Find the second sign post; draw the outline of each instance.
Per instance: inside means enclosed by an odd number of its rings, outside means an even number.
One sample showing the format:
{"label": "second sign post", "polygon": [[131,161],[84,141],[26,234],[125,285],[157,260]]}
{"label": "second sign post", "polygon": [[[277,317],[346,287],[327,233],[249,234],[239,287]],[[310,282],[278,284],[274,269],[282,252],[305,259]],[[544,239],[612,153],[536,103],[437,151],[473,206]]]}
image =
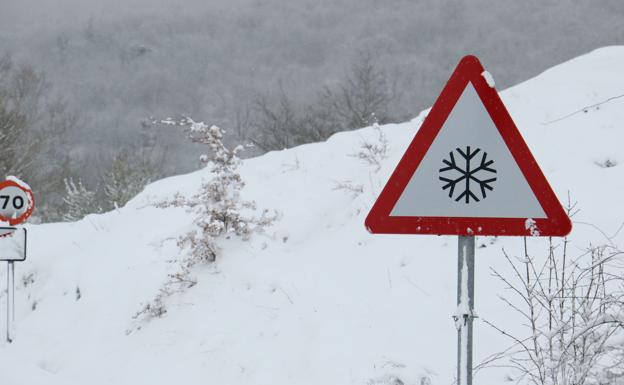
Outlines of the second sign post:
{"label": "second sign post", "polygon": [[6,330],[6,338],[7,342],[12,342],[11,326],[15,320],[15,262],[20,262],[26,260],[27,238],[27,230],[24,228],[18,228],[14,226],[25,222],[32,213],[35,206],[34,195],[30,187],[20,180],[14,177],[9,177],[4,181],[0,183],[0,221],[5,222],[0,228],[0,261],[7,261],[7,286],[6,291],[7,295]]}

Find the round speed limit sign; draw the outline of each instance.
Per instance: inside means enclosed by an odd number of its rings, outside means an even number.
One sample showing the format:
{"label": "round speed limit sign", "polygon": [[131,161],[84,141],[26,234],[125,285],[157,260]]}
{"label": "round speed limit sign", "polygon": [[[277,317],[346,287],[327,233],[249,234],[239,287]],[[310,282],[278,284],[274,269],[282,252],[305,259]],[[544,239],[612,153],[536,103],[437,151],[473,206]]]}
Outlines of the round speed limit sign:
{"label": "round speed limit sign", "polygon": [[32,191],[24,183],[20,183],[20,181],[11,178],[0,183],[0,220],[7,222],[11,225],[15,225],[23,222],[31,215],[34,208],[34,197]]}

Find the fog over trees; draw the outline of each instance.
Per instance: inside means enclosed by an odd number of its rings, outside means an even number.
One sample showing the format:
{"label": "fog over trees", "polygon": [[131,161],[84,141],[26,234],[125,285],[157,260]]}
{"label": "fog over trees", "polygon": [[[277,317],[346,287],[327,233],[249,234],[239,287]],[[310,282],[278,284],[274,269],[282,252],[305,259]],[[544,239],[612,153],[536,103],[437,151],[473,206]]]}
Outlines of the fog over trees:
{"label": "fog over trees", "polygon": [[[470,53],[478,55],[495,77],[500,90],[533,76],[551,66],[598,47],[622,43],[624,36],[624,3],[620,0],[594,1],[475,1],[443,0],[336,1],[320,0],[151,1],[41,0],[0,0],[0,54],[17,69],[27,67],[46,84],[43,104],[63,109],[62,140],[45,141],[40,138],[42,132],[54,132],[40,121],[23,132],[37,132],[37,146],[55,143],[55,164],[45,166],[58,172],[49,175],[58,182],[44,191],[56,200],[48,203],[63,206],[63,180],[82,186],[99,198],[103,210],[123,204],[128,197],[121,193],[119,170],[129,170],[146,183],[156,178],[201,167],[197,157],[202,151],[165,126],[151,124],[152,119],[187,116],[223,127],[228,143],[255,143],[251,155],[327,138],[332,133],[374,123],[406,121],[431,104],[459,58]],[[4,174],[19,168],[6,159],[0,159]],[[42,215],[46,219],[60,219],[58,214]],[[19,146],[31,148],[27,141],[21,140]]]}

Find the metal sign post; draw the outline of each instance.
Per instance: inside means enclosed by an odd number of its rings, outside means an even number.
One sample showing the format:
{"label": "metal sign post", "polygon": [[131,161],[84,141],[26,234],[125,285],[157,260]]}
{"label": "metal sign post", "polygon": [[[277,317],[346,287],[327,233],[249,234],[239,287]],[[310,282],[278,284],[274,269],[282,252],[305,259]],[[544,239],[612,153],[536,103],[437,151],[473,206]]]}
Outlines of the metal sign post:
{"label": "metal sign post", "polygon": [[11,332],[12,324],[15,319],[15,300],[14,296],[15,288],[15,284],[14,280],[15,274],[14,265],[14,261],[7,261],[7,287],[6,291],[7,295],[7,301],[6,338],[7,342],[12,343]]}
{"label": "metal sign post", "polygon": [[457,330],[457,385],[472,385],[472,364],[474,301],[474,270],[475,236],[458,236],[458,265],[457,288],[457,310],[454,319]]}
{"label": "metal sign post", "polygon": [[8,227],[0,227],[0,261],[7,261],[6,288],[6,341],[10,343],[13,341],[13,327],[15,320],[15,262],[20,262],[26,260],[27,248],[27,230],[24,228]]}

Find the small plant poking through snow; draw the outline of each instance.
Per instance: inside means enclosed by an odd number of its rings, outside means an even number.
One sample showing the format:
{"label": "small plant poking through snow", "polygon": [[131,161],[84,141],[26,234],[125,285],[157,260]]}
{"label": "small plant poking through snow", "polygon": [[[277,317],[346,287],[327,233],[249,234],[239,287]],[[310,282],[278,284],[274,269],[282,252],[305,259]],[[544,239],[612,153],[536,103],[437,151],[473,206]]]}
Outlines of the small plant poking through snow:
{"label": "small plant poking through snow", "polygon": [[618,163],[617,160],[609,158],[604,159],[606,160],[600,161],[595,161],[594,163],[598,166],[602,168],[611,168],[617,166]]}
{"label": "small plant poking through snow", "polygon": [[[387,139],[378,123],[374,123],[372,127],[377,133],[377,140],[375,141],[363,140],[358,151],[348,155],[362,160],[374,167],[374,172],[381,170],[382,162],[387,157],[389,148]],[[333,189],[345,191],[351,194],[354,199],[364,192],[364,186],[361,184],[356,184],[349,180],[342,181],[335,181]]]}
{"label": "small plant poking through snow", "polygon": [[366,140],[362,142],[359,150],[355,153],[349,156],[355,157],[364,161],[370,165],[375,167],[375,171],[377,171],[381,168],[382,160],[386,158],[389,150],[388,141],[379,124],[373,124],[373,128],[377,131],[378,135],[376,143],[371,142]]}
{"label": "small plant poking through snow", "polygon": [[378,379],[370,380],[367,383],[367,385],[404,385],[404,383],[400,378],[390,375],[388,375]]}
{"label": "small plant poking through snow", "polygon": [[352,194],[353,198],[354,198],[363,193],[364,192],[364,188],[362,184],[355,184],[351,181],[349,180],[345,180],[347,181],[335,182],[334,183],[334,190],[341,190],[346,191]]}
{"label": "small plant poking through snow", "polygon": [[210,168],[212,178],[203,181],[197,194],[187,197],[178,194],[171,200],[157,203],[156,207],[164,208],[173,207],[183,207],[195,215],[195,228],[178,238],[178,246],[183,249],[189,248],[189,254],[181,261],[179,271],[170,275],[168,280],[151,303],[146,304],[133,318],[137,319],[142,317],[155,318],[160,317],[167,312],[163,301],[168,297],[193,286],[197,283],[191,276],[191,268],[196,265],[215,261],[219,252],[219,248],[216,241],[221,236],[229,237],[233,235],[247,241],[253,232],[261,231],[277,219],[277,213],[265,209],[260,216],[253,216],[256,206],[254,202],[243,201],[239,194],[245,184],[238,170],[240,160],[236,155],[243,150],[243,146],[238,146],[231,150],[222,143],[223,131],[217,126],[209,126],[201,122],[196,122],[188,117],[177,121],[170,119],[157,122],[161,124],[181,127],[192,141],[208,146],[210,153],[201,155],[200,160]]}

